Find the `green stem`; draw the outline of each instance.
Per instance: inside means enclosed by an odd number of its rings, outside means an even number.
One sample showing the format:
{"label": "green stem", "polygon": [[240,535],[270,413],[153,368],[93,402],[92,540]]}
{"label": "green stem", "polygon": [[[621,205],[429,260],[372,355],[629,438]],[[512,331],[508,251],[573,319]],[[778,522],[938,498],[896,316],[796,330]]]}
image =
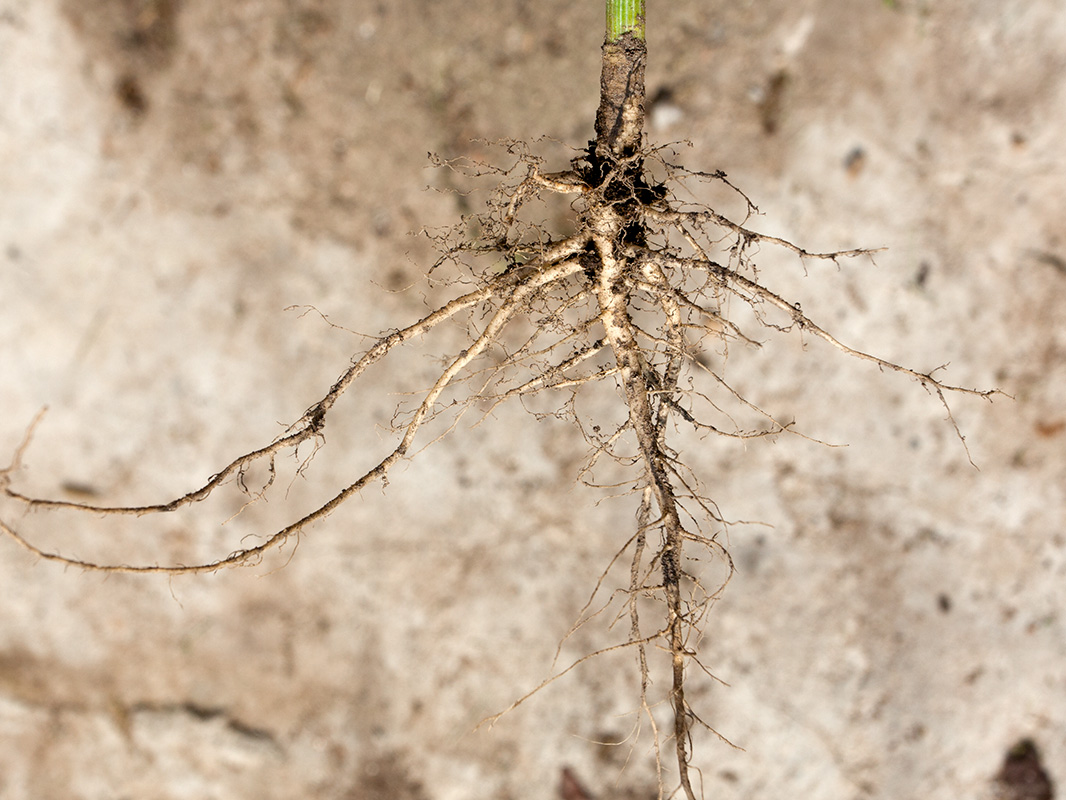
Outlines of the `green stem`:
{"label": "green stem", "polygon": [[645,0],[606,0],[606,19],[607,25],[606,42],[615,42],[626,33],[630,33],[639,40],[645,40]]}

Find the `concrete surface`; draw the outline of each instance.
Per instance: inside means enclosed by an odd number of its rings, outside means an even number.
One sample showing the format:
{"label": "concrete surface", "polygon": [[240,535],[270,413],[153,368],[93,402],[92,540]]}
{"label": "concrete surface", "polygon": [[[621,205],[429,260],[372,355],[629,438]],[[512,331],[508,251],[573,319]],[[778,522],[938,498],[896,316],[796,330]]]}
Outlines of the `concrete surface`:
{"label": "concrete surface", "polygon": [[[723,169],[764,211],[757,227],[818,249],[888,246],[873,264],[807,265],[767,251],[762,276],[846,342],[926,371],[946,362],[952,383],[1004,389],[1014,400],[951,399],[977,469],[971,466],[940,405],[918,386],[795,336],[773,338],[761,352],[732,348],[727,373],[746,396],[838,449],[791,437],[746,446],[681,437],[680,450],[729,518],[763,523],[732,526],[726,537],[739,571],[710,615],[700,652],[718,679],[693,683],[694,705],[739,751],[708,735],[695,742],[706,797],[907,800],[990,796],[1008,748],[1030,737],[1060,793],[1066,785],[1066,307],[1066,10],[1055,0],[775,0],[736,3],[650,2],[648,81],[656,141],[690,140],[681,157],[691,169]],[[238,453],[271,439],[321,395],[365,340],[288,306],[312,306],[339,326],[369,334],[405,324],[448,290],[420,282],[433,250],[411,231],[452,222],[468,210],[452,175],[427,169],[426,153],[492,159],[486,139],[546,136],[580,146],[592,135],[602,23],[599,2],[292,0],[0,0],[0,462],[7,462],[40,407],[50,407],[13,482],[22,491],[109,503],[150,503],[193,488]],[[574,485],[586,449],[576,430],[512,406],[434,446],[260,567],[191,578],[99,576],[40,562],[7,540],[0,543],[0,798],[401,798],[556,798],[565,765],[598,798],[656,797],[654,759],[647,737],[623,743],[638,719],[635,665],[627,652],[593,660],[488,729],[474,726],[550,676],[556,648],[632,523],[636,500]],[[392,441],[385,427],[402,393],[425,387],[441,357],[462,348],[461,330],[446,330],[379,366],[336,412],[326,443],[302,478],[288,460],[269,498],[245,510],[235,491],[173,518],[115,521],[2,506],[2,518],[38,542],[84,558],[136,564],[208,561],[282,524],[359,473]],[[559,664],[619,640],[604,621],[567,642]],[[611,413],[608,390],[593,396],[587,414]]]}

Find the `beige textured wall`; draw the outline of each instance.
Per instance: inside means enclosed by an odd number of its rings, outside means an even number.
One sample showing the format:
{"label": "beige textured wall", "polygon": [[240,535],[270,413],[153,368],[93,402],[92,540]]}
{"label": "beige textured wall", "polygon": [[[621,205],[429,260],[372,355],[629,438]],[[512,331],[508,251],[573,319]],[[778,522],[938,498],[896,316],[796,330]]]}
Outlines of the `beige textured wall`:
{"label": "beige textured wall", "polygon": [[[951,382],[1004,389],[1014,401],[951,401],[979,471],[971,467],[940,406],[917,386],[798,337],[778,337],[757,353],[734,348],[726,371],[747,396],[839,449],[790,438],[742,446],[681,436],[680,449],[729,518],[765,522],[732,527],[727,538],[739,571],[709,618],[701,653],[720,680],[694,685],[694,705],[743,752],[707,736],[695,742],[708,798],[950,798],[983,796],[1012,743],[1031,736],[1058,786],[1066,786],[1066,407],[1066,164],[1060,134],[1066,126],[1065,13],[1058,2],[819,0],[732,3],[650,2],[648,76],[656,141],[684,140],[688,167],[724,171],[764,210],[757,227],[818,249],[888,246],[875,262],[807,266],[767,251],[763,277],[847,342],[926,371],[948,361]],[[106,502],[153,502],[194,487],[238,453],[273,438],[327,388],[365,340],[286,306],[314,306],[339,326],[369,334],[408,323],[449,290],[418,283],[433,251],[410,231],[455,221],[465,205],[424,156],[492,157],[480,139],[547,136],[580,146],[591,136],[602,25],[597,2],[293,0],[0,0],[0,462],[6,462],[41,406],[50,407],[13,482],[19,490]],[[189,578],[99,576],[44,563],[0,540],[0,798],[554,798],[564,765],[600,797],[654,797],[655,773],[647,739],[610,748],[637,723],[634,664],[627,654],[598,659],[561,680],[490,730],[472,728],[548,676],[556,647],[631,525],[636,500],[573,485],[586,448],[576,431],[513,407],[432,447],[260,568]],[[220,528],[243,502],[234,492],[176,518],[111,521],[1,507],[2,518],[39,542],[83,558],[142,563],[210,560],[308,510],[386,451],[397,394],[426,386],[440,357],[464,346],[453,328],[378,367],[337,411],[324,448],[301,479],[286,460],[274,494]],[[618,640],[603,624],[569,641],[560,663]],[[588,414],[612,414],[607,390],[589,399]]]}

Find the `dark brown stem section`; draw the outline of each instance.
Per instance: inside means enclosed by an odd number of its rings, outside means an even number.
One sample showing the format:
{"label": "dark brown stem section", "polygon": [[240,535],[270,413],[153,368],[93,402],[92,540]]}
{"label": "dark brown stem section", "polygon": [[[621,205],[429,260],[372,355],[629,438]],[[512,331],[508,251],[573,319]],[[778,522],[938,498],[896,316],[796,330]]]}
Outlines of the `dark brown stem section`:
{"label": "dark brown stem section", "polygon": [[602,49],[601,95],[596,118],[597,153],[602,159],[615,160],[631,156],[641,149],[644,120],[646,46],[644,41],[631,33],[626,33],[614,41],[605,42]]}

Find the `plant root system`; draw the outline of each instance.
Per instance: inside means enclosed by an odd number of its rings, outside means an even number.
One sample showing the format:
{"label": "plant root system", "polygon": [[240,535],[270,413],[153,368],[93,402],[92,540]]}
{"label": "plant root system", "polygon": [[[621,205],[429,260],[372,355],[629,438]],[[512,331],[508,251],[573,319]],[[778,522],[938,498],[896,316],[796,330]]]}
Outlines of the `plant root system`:
{"label": "plant root system", "polygon": [[[502,167],[475,167],[500,179],[484,213],[464,219],[453,229],[434,234],[442,254],[430,273],[457,268],[465,290],[409,326],[382,334],[347,366],[328,390],[282,436],[229,462],[199,488],[160,504],[120,507],[25,496],[11,486],[24,448],[0,475],[0,492],[29,508],[65,508],[93,514],[137,516],[173,512],[205,498],[223,484],[237,480],[255,463],[266,464],[272,477],[275,459],[307,442],[323,445],[335,403],[373,365],[394,350],[448,322],[461,322],[470,332],[469,342],[446,360],[436,380],[397,421],[395,446],[326,502],[258,543],[203,564],[170,566],[105,564],[73,558],[39,547],[1,519],[0,531],[41,558],[86,570],[135,573],[197,573],[256,562],[378,480],[426,438],[426,423],[457,408],[491,409],[503,401],[557,393],[559,414],[576,422],[590,447],[585,476],[605,457],[630,467],[624,489],[638,496],[635,529],[616,556],[630,560],[629,579],[621,594],[630,629],[622,646],[635,648],[642,678],[642,706],[658,740],[669,741],[682,793],[691,800],[697,796],[690,774],[692,731],[703,723],[685,698],[687,673],[701,665],[697,649],[702,620],[722,586],[705,586],[689,570],[689,550],[717,553],[731,574],[729,555],[718,539],[724,518],[671,446],[670,437],[686,426],[696,434],[747,439],[793,433],[791,425],[764,412],[729,385],[716,365],[729,345],[757,346],[754,331],[742,329],[730,305],[748,308],[747,325],[819,338],[846,354],[917,381],[947,407],[948,393],[990,398],[995,392],[960,387],[845,345],[802,311],[800,304],[775,293],[762,282],[751,257],[762,245],[783,248],[800,260],[869,257],[869,250],[816,253],[748,227],[756,207],[738,190],[747,213],[740,220],[678,200],[678,188],[689,181],[728,182],[724,174],[692,172],[674,164],[672,150],[643,146],[643,42],[629,35],[605,46],[602,102],[596,120],[597,136],[562,172],[545,172],[544,161],[522,142],[503,142],[510,163]],[[606,426],[579,419],[572,403],[580,392],[598,382],[614,386],[622,406],[622,422]],[[659,734],[648,695],[650,648],[668,652],[673,730]],[[558,237],[530,217],[551,195],[564,195],[572,210],[572,233]],[[753,426],[738,426],[730,408],[761,422]],[[662,611],[653,625],[639,611],[652,603]],[[437,160],[439,164],[460,170],[468,165]],[[444,401],[459,392],[460,404]]]}

